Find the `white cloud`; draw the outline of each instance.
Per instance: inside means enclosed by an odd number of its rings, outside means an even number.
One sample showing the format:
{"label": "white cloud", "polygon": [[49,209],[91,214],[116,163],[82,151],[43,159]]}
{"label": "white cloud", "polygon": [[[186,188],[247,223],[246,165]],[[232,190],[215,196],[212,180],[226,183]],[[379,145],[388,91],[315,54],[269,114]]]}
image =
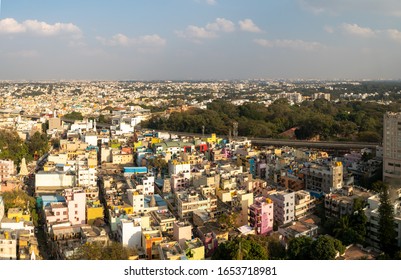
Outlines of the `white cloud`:
{"label": "white cloud", "polygon": [[81,30],[75,25],[71,23],[61,23],[49,24],[45,22],[41,22],[36,20],[27,20],[20,23],[12,18],[7,18],[0,21],[0,34],[19,34],[24,33],[43,36],[69,35],[77,38],[82,36]]}
{"label": "white cloud", "polygon": [[375,36],[377,32],[374,30],[370,28],[365,27],[361,27],[356,24],[352,24],[344,23],[342,26],[342,28],[345,32],[349,34],[367,38],[373,37]]}
{"label": "white cloud", "polygon": [[240,30],[241,29],[243,31],[257,33],[262,32],[262,30],[250,19],[245,19],[241,21],[239,21]]}
{"label": "white cloud", "polygon": [[395,29],[390,29],[386,30],[387,34],[389,37],[391,39],[397,42],[401,43],[401,32],[399,30]]}
{"label": "white cloud", "polygon": [[140,37],[131,38],[123,34],[120,33],[113,36],[109,39],[107,39],[103,37],[97,37],[95,38],[103,44],[103,45],[112,46],[134,47],[135,46],[141,47],[145,46],[148,47],[161,47],[165,45],[166,44],[166,40],[158,35],[157,34],[140,36]]}
{"label": "white cloud", "polygon": [[206,28],[192,25],[190,25],[183,31],[176,31],[177,36],[184,38],[193,40],[197,41],[200,39],[205,39],[216,38],[217,36],[216,32],[207,30]]}
{"label": "white cloud", "polygon": [[324,48],[324,47],[325,46],[318,42],[311,42],[300,40],[273,40],[259,39],[255,39],[254,42],[259,45],[263,47],[274,48],[286,48],[298,50],[309,51],[313,51]]}
{"label": "white cloud", "polygon": [[217,18],[214,23],[210,23],[206,25],[206,29],[212,31],[216,31],[231,32],[235,31],[235,24],[231,21],[224,18]]}
{"label": "white cloud", "polygon": [[177,31],[175,32],[177,36],[188,39],[198,42],[202,39],[209,39],[218,37],[218,32],[231,32],[235,31],[235,24],[231,21],[224,18],[216,18],[215,22],[209,23],[204,27],[201,27],[193,25],[189,25],[185,30],[181,31]]}
{"label": "white cloud", "polygon": [[22,33],[26,31],[26,29],[22,24],[18,23],[15,19],[11,18],[5,18],[7,19],[0,20],[0,34],[11,34]]}

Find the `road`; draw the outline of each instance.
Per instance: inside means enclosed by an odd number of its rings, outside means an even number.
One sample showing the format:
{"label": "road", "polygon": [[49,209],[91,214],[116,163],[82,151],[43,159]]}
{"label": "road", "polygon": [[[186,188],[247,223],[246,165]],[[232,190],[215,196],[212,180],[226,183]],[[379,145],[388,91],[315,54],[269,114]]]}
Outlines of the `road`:
{"label": "road", "polygon": [[[262,138],[246,137],[251,141],[253,145],[259,145],[270,146],[268,145],[277,146],[286,146],[301,147],[316,148],[339,149],[355,149],[370,148],[374,149],[382,144],[378,143],[364,142],[353,142],[331,141],[306,141],[298,140],[280,139]],[[184,136],[193,137],[209,137],[209,134],[201,135],[203,134],[197,133],[180,132],[172,131],[168,131],[154,130],[159,131],[164,133],[168,133],[172,135]],[[218,137],[228,137],[225,135],[218,135]]]}

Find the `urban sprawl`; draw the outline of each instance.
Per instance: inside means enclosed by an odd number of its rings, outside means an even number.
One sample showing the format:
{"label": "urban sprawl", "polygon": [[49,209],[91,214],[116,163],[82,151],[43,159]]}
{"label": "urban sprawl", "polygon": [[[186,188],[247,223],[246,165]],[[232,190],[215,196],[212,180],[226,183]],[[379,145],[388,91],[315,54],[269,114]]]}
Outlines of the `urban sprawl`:
{"label": "urban sprawl", "polygon": [[[291,106],[319,100],[332,104],[339,102],[367,102],[384,105],[394,104],[401,91],[367,86],[357,81],[239,81],[69,82],[0,82],[0,259],[116,259],[149,260],[269,259],[365,259],[396,258],[401,244],[401,195],[397,187],[401,181],[401,112],[382,112],[383,131],[379,132],[383,139],[363,148],[344,147],[330,149],[298,145],[264,145],[253,142],[251,137],[239,134],[237,121],[225,125],[231,128],[224,133],[210,131],[206,122],[196,133],[181,134],[177,131],[160,130],[146,126],[151,117],[163,117],[168,122],[170,114],[205,108],[216,99],[238,106],[255,102],[267,108],[282,98]],[[391,220],[388,244],[383,244],[384,219]],[[384,217],[383,192],[387,192],[391,217]],[[287,134],[281,136],[289,140],[295,139]]]}

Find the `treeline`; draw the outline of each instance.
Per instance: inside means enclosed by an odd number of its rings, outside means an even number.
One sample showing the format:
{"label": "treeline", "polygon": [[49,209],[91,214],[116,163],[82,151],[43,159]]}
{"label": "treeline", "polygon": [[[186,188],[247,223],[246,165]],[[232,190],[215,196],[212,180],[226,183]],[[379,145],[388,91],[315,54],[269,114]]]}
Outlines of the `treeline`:
{"label": "treeline", "polygon": [[286,99],[278,99],[268,107],[258,103],[248,103],[236,106],[226,101],[216,100],[208,104],[207,109],[193,109],[183,112],[175,112],[166,117],[158,115],[153,117],[142,126],[154,129],[199,133],[201,133],[203,125],[206,133],[213,133],[228,135],[229,130],[233,128],[233,122],[238,122],[238,135],[243,136],[273,138],[286,138],[282,133],[292,128],[296,128],[295,133],[297,139],[310,139],[318,136],[321,140],[380,142],[382,138],[383,116],[386,111],[399,111],[400,103],[393,103],[389,105],[367,102],[343,102],[333,103],[323,99],[312,101],[306,101],[298,105],[290,105]]}
{"label": "treeline", "polygon": [[246,237],[239,237],[221,244],[218,247],[212,256],[213,260],[284,260],[334,260],[338,255],[342,255],[346,249],[342,242],[332,237],[324,235],[319,236],[314,241],[310,236],[305,236],[294,238],[289,241],[287,250],[277,238],[270,236],[253,236],[251,235]]}

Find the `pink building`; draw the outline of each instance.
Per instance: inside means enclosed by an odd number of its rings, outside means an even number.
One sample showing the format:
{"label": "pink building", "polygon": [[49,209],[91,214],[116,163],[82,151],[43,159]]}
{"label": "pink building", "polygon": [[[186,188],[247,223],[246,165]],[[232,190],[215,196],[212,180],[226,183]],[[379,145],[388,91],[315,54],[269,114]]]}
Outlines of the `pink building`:
{"label": "pink building", "polygon": [[11,175],[14,175],[15,173],[14,162],[10,160],[0,160],[0,181],[2,182],[11,177]]}
{"label": "pink building", "polygon": [[55,223],[68,222],[68,208],[66,203],[64,202],[52,202],[54,203],[50,203],[50,205],[45,208],[45,212],[46,220],[47,224],[50,225]]}
{"label": "pink building", "polygon": [[70,189],[66,189],[64,194],[68,208],[68,218],[72,225],[85,224],[86,222],[86,193],[83,191],[74,192],[74,191]]}
{"label": "pink building", "polygon": [[253,227],[258,235],[264,235],[269,233],[273,231],[273,220],[274,214],[273,209],[274,209],[272,200],[268,199],[270,198],[260,197],[254,198],[254,202],[249,208],[249,223],[251,227]]}
{"label": "pink building", "polygon": [[182,174],[177,174],[179,175],[171,175],[170,183],[171,187],[171,189],[175,192],[179,191],[183,189],[187,189],[190,185],[190,180],[187,178]]}

